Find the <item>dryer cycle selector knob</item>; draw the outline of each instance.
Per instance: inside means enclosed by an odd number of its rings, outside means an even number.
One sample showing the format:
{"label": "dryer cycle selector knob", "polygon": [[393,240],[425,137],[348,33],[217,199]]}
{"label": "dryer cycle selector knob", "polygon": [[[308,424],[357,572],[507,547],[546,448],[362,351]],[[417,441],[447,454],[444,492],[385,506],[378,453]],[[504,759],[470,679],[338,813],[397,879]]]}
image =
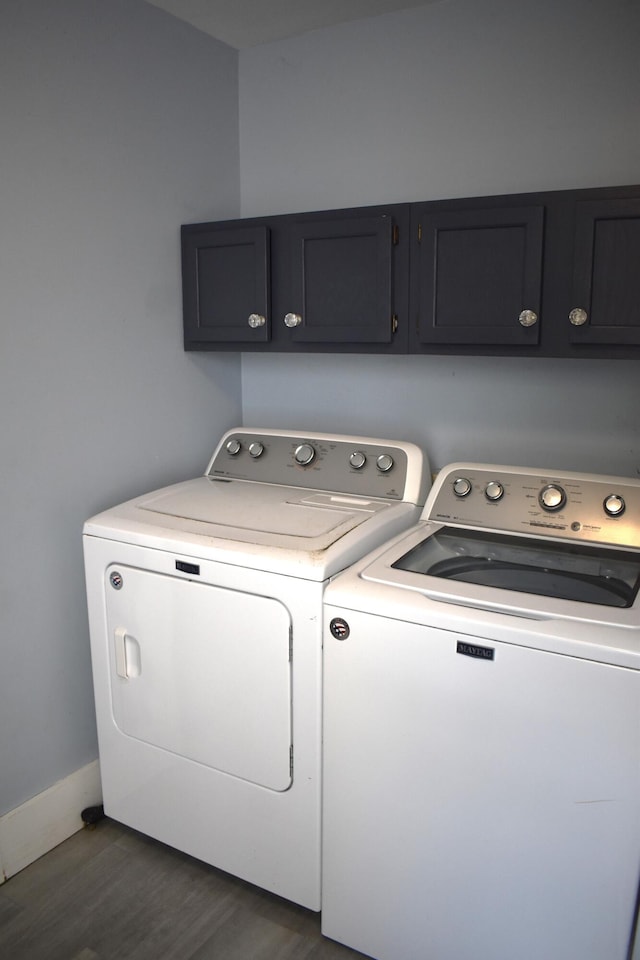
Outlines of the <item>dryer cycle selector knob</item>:
{"label": "dryer cycle selector knob", "polygon": [[504,494],[504,489],[501,483],[497,481],[489,481],[485,488],[485,497],[491,502],[496,502],[500,500]]}
{"label": "dryer cycle selector knob", "polygon": [[605,500],[603,504],[605,512],[612,517],[617,517],[622,515],[626,508],[625,500],[619,495],[609,495]]}
{"label": "dryer cycle selector knob", "polygon": [[241,448],[241,444],[239,440],[234,438],[229,440],[226,445],[226,449],[228,453],[232,456],[236,456],[240,452]]}
{"label": "dryer cycle selector knob", "polygon": [[566,494],[563,488],[557,484],[549,484],[540,491],[538,498],[541,507],[545,510],[551,512],[559,510],[566,504]]}
{"label": "dryer cycle selector knob", "polygon": [[366,456],[364,452],[358,450],[351,453],[349,457],[349,463],[353,468],[358,470],[363,468],[366,462]]}
{"label": "dryer cycle selector knob", "polygon": [[308,443],[303,443],[296,448],[294,454],[295,462],[301,465],[308,465],[315,459],[316,452],[312,445]]}
{"label": "dryer cycle selector knob", "polygon": [[264,452],[264,447],[262,443],[258,441],[253,441],[249,446],[249,453],[252,457],[256,459],[262,456]]}
{"label": "dryer cycle selector knob", "polygon": [[394,465],[393,457],[389,454],[382,454],[377,457],[376,463],[377,469],[383,473],[389,472]]}
{"label": "dryer cycle selector knob", "polygon": [[460,498],[468,496],[472,489],[472,485],[468,478],[464,477],[457,477],[453,482],[453,490],[455,495]]}

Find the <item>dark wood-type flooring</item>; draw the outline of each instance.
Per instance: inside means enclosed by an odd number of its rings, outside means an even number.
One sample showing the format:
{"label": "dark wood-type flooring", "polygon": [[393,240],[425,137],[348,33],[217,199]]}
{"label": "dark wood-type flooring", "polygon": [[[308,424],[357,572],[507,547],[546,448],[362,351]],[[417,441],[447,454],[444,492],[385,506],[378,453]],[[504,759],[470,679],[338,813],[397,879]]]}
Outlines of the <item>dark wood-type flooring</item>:
{"label": "dark wood-type flooring", "polygon": [[94,829],[84,829],[0,886],[0,960],[358,960],[362,955],[321,936],[319,914],[303,909],[104,818]]}

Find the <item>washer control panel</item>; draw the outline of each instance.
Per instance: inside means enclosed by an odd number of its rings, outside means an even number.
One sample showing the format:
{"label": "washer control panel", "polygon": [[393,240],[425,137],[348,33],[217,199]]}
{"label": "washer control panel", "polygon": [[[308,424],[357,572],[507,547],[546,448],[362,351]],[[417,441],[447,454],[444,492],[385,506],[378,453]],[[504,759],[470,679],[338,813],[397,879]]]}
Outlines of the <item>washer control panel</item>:
{"label": "washer control panel", "polygon": [[275,430],[247,430],[243,428],[227,432],[221,440],[207,468],[206,475],[215,480],[248,480],[339,492],[357,496],[377,497],[423,504],[430,485],[429,465],[422,451],[412,443],[339,435],[294,435]]}
{"label": "washer control panel", "polygon": [[551,474],[533,469],[466,463],[457,463],[444,468],[437,477],[424,509],[423,519],[472,527],[486,527],[498,531],[526,533],[619,545],[640,549],[640,481],[634,479],[574,473]]}

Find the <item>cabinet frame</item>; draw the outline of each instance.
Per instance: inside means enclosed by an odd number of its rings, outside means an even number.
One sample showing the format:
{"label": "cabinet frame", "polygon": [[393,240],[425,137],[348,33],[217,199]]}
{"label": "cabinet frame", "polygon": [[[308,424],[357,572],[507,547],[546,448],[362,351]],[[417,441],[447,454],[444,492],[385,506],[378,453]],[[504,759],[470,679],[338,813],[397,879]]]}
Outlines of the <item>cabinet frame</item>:
{"label": "cabinet frame", "polygon": [[[407,353],[408,340],[409,205],[403,204],[186,225],[182,227],[182,252],[185,349],[293,352]],[[265,254],[260,260],[260,275],[256,282],[250,271],[237,281],[240,287],[261,290],[262,299],[256,296],[256,303],[265,303],[265,325],[256,331],[244,326],[239,309],[231,322],[221,323],[219,329],[208,330],[202,302],[210,298],[198,269],[207,250],[225,247],[225,236],[229,237],[229,247],[241,242],[257,244],[255,231],[265,231]],[[302,317],[300,326],[288,327],[283,321],[287,313]],[[350,289],[346,272],[353,264],[354,284]]]}
{"label": "cabinet frame", "polygon": [[[306,353],[341,353],[610,358],[640,355],[640,186],[632,185],[383,205],[186,225],[182,226],[184,349]],[[577,327],[568,318],[574,307],[584,307],[589,321]],[[218,323],[214,308],[216,283],[222,288],[223,316]],[[283,319],[289,313],[302,317],[298,326],[286,326]],[[521,322],[520,312],[531,311],[537,319],[529,326]],[[249,326],[248,313],[265,317],[261,326]],[[349,253],[342,262],[339,244]]]}

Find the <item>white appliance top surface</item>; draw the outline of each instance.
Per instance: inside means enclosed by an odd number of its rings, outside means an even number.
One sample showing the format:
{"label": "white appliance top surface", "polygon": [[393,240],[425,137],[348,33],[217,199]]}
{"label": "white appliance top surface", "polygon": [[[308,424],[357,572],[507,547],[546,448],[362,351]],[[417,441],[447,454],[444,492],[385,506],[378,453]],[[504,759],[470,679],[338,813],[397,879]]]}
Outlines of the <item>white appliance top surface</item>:
{"label": "white appliance top surface", "polygon": [[[235,564],[324,580],[381,542],[417,520],[430,482],[428,465],[420,450],[411,444],[342,436],[296,436],[280,431],[233,431],[225,434],[211,460],[206,475],[146,494],[97,515],[85,523],[84,534]],[[322,482],[336,485],[323,490]],[[297,456],[309,461],[298,463]]]}
{"label": "white appliance top surface", "polygon": [[387,501],[378,501],[286,487],[240,481],[221,482],[207,478],[198,478],[142,498],[136,503],[150,524],[170,523],[174,529],[187,528],[207,536],[276,545],[292,545],[291,541],[313,545],[313,549],[325,549],[334,541],[392,504]]}
{"label": "white appliance top surface", "polygon": [[[360,561],[330,584],[325,595],[327,604],[466,633],[640,669],[640,595],[632,589],[640,561],[640,482],[631,479],[563,474],[472,464],[454,464],[439,473],[419,523]],[[435,548],[435,564],[422,562],[419,552],[445,531],[454,545],[459,539],[459,556],[441,562],[456,573],[444,576],[432,574],[440,561]],[[589,578],[593,578],[595,603],[544,594],[544,577],[557,581],[574,573],[585,580],[584,598],[590,601]],[[608,605],[600,599],[598,579],[603,589],[621,572],[628,572],[632,585],[627,606]],[[486,580],[485,570],[494,564],[508,568],[509,544],[523,548],[504,581],[513,583],[509,590]],[[481,543],[480,567],[485,564],[478,582],[457,579],[456,561],[474,568],[474,539]],[[489,484],[502,484],[503,492],[494,503],[484,495]],[[543,507],[542,491],[550,491],[551,511]],[[492,535],[498,533],[495,557],[482,541],[491,546]],[[457,484],[462,496],[453,492],[453,484],[464,477],[471,485]],[[542,589],[523,587],[531,577]],[[547,551],[549,558],[549,570],[539,560]],[[605,504],[612,506],[615,515],[607,514]],[[489,491],[493,496],[499,489],[490,485]],[[517,587],[522,570],[522,589]]]}

